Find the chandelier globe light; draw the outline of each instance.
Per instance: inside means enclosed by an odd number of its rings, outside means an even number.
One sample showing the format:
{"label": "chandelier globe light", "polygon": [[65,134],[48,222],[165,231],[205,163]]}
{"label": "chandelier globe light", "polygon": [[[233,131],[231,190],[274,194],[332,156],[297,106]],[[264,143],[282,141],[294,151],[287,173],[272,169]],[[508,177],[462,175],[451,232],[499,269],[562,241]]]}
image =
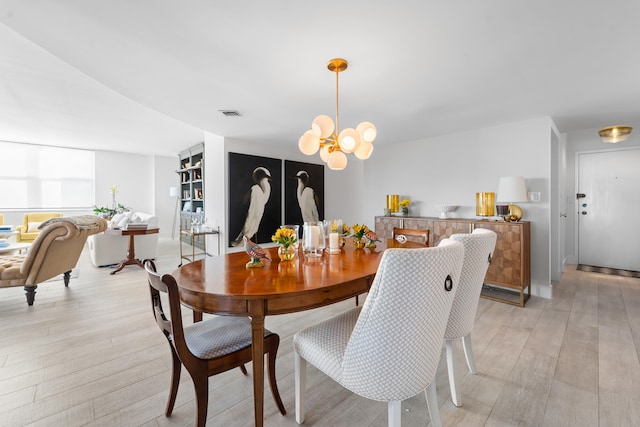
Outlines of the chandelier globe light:
{"label": "chandelier globe light", "polygon": [[338,103],[338,79],[339,73],[347,69],[348,64],[346,60],[341,58],[335,58],[328,61],[327,68],[336,74],[336,107],[335,122],[327,115],[318,115],[312,122],[311,127],[299,138],[298,145],[301,152],[307,155],[313,155],[319,151],[321,158],[331,170],[342,170],[346,168],[348,161],[346,154],[354,154],[358,159],[365,160],[369,158],[373,150],[373,142],[377,135],[376,127],[370,122],[362,122],[354,128],[346,128],[340,131],[339,126]]}

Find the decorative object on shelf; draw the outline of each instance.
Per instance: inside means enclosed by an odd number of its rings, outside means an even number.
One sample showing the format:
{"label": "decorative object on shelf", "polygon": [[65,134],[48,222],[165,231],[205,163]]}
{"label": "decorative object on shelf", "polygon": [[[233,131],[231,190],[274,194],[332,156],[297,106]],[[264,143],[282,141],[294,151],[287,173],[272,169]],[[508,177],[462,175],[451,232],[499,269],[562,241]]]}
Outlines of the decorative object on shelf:
{"label": "decorative object on shelf", "polygon": [[455,211],[458,207],[459,206],[451,205],[435,205],[436,209],[436,210],[440,212],[439,218],[442,219],[447,219],[448,217],[447,213]]}
{"label": "decorative object on shelf", "polygon": [[521,176],[514,176],[512,177],[501,177],[499,181],[498,192],[498,196],[497,200],[500,202],[507,202],[509,207],[509,213],[503,218],[507,222],[516,222],[522,220],[523,212],[519,206],[514,204],[516,202],[528,202],[525,182],[525,178]]}
{"label": "decorative object on shelf", "polygon": [[352,226],[353,234],[351,235],[353,243],[356,249],[360,249],[364,248],[367,242],[365,235],[371,231],[365,224],[355,224]]}
{"label": "decorative object on shelf", "polygon": [[324,227],[322,221],[310,221],[304,222],[303,229],[303,251],[306,256],[313,257],[321,257],[325,246]]}
{"label": "decorative object on shelf", "polygon": [[495,193],[491,192],[477,192],[476,195],[476,216],[494,216],[495,204]]}
{"label": "decorative object on shelf", "polygon": [[385,216],[387,209],[390,214],[393,213],[398,212],[399,206],[399,195],[395,194],[396,195],[387,195],[386,198],[386,205]]}
{"label": "decorative object on shelf", "polygon": [[599,130],[599,135],[601,138],[603,143],[616,143],[621,142],[626,140],[630,134],[633,128],[628,126],[612,126]]}
{"label": "decorative object on shelf", "polygon": [[398,205],[400,208],[403,216],[408,216],[409,212],[409,207],[411,203],[412,202],[408,199],[404,199],[398,203]]}
{"label": "decorative object on shelf", "polygon": [[496,215],[501,217],[505,218],[505,222],[507,219],[504,217],[507,217],[509,214],[509,205],[497,205],[495,206],[496,210]]}
{"label": "decorative object on shelf", "polygon": [[378,134],[374,125],[369,122],[361,122],[355,129],[349,128],[339,131],[338,104],[338,79],[339,73],[347,69],[348,65],[347,60],[340,58],[335,58],[328,61],[327,68],[336,74],[336,108],[335,123],[328,115],[319,115],[313,120],[311,129],[306,131],[299,139],[298,145],[301,152],[307,155],[314,155],[319,149],[321,158],[332,170],[343,170],[347,164],[346,154],[354,153],[357,158],[364,160],[369,158],[373,150],[373,142]]}
{"label": "decorative object on shelf", "polygon": [[282,228],[277,229],[275,233],[272,237],[272,241],[278,243],[279,246],[278,251],[278,255],[281,260],[284,261],[292,260],[295,256],[296,252],[297,233],[294,229],[290,228]]}
{"label": "decorative object on shelf", "polygon": [[262,247],[255,243],[245,236],[243,238],[245,251],[250,255],[251,259],[246,265],[247,268],[257,268],[265,266],[262,259],[266,259],[271,261],[271,259],[266,252]]}

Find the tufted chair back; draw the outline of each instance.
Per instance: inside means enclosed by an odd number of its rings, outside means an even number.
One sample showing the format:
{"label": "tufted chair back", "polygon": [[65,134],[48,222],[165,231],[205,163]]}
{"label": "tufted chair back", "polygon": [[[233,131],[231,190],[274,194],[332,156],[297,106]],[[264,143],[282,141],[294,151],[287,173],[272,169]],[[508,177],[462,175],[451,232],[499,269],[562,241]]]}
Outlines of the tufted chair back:
{"label": "tufted chair back", "polygon": [[445,342],[449,381],[453,403],[457,406],[462,406],[461,391],[457,384],[453,347],[453,341],[462,338],[464,352],[470,373],[477,374],[472,347],[471,334],[474,324],[481,291],[485,276],[495,248],[497,236],[495,232],[485,229],[477,228],[470,234],[455,234],[450,237],[451,240],[461,242],[465,248],[465,254],[460,283],[453,304],[445,333]]}
{"label": "tufted chair back", "polygon": [[479,299],[483,283],[496,243],[497,236],[495,232],[485,229],[477,228],[470,234],[453,234],[450,239],[463,243],[465,247],[465,256],[458,290],[451,310],[445,334],[445,339],[455,339],[460,338],[470,333],[473,328]]}
{"label": "tufted chair back", "polygon": [[434,379],[440,356],[445,327],[458,285],[465,248],[460,243],[445,239],[438,247],[419,249],[388,249],[384,253],[373,283],[345,351],[342,367],[342,379],[343,385],[358,394],[371,399],[386,401],[401,401],[424,391]]}

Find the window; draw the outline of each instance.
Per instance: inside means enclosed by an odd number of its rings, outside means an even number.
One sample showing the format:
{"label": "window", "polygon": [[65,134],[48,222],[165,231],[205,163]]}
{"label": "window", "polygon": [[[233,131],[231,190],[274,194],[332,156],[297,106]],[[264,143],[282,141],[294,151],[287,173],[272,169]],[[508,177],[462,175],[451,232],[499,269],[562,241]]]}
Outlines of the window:
{"label": "window", "polygon": [[88,208],[94,205],[94,152],[86,150],[44,146],[0,141],[0,151],[3,161],[0,170],[0,209],[37,209]]}

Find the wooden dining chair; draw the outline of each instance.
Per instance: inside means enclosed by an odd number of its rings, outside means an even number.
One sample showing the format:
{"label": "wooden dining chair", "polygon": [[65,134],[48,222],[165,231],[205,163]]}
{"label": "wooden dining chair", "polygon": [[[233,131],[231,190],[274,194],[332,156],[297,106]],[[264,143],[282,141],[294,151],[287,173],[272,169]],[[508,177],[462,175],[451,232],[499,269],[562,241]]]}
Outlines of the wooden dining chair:
{"label": "wooden dining chair", "polygon": [[450,239],[463,243],[465,250],[465,254],[459,286],[456,293],[445,332],[445,342],[449,380],[452,399],[455,406],[462,406],[460,390],[457,386],[454,364],[453,342],[462,338],[463,348],[469,370],[474,376],[477,372],[474,359],[471,342],[471,334],[474,324],[479,300],[485,276],[491,260],[496,244],[497,234],[490,230],[478,228],[470,234],[453,234]]}
{"label": "wooden dining chair", "polygon": [[[156,266],[150,259],[145,262],[151,296],[152,309],[156,322],[169,342],[172,354],[172,373],[171,386],[165,413],[167,417],[171,415],[175,402],[180,380],[181,365],[185,366],[194,383],[197,407],[196,426],[202,427],[206,424],[208,401],[208,377],[238,367],[247,375],[244,364],[252,361],[251,336],[251,321],[245,317],[217,316],[183,327],[181,308],[177,284],[174,277],[168,274],[160,275],[156,272]],[[268,356],[268,376],[272,395],[281,414],[286,414],[277,386],[275,375],[275,362],[280,339],[278,335],[265,329],[264,340],[264,351]],[[168,295],[170,319],[166,317],[161,302],[161,292]]]}
{"label": "wooden dining chair", "polygon": [[421,229],[414,229],[400,228],[394,227],[392,231],[392,238],[395,239],[399,235],[404,235],[407,239],[417,241],[426,245],[429,246],[429,235],[430,231]]}
{"label": "wooden dining chair", "polygon": [[298,332],[294,335],[296,420],[300,425],[305,419],[306,366],[308,362],[349,390],[365,398],[388,402],[388,421],[390,426],[400,426],[402,401],[425,390],[433,427],[441,426],[437,399],[435,379],[447,322],[458,284],[464,256],[464,245],[445,238],[437,248],[387,249],[383,254],[369,294],[362,307],[357,307]]}

